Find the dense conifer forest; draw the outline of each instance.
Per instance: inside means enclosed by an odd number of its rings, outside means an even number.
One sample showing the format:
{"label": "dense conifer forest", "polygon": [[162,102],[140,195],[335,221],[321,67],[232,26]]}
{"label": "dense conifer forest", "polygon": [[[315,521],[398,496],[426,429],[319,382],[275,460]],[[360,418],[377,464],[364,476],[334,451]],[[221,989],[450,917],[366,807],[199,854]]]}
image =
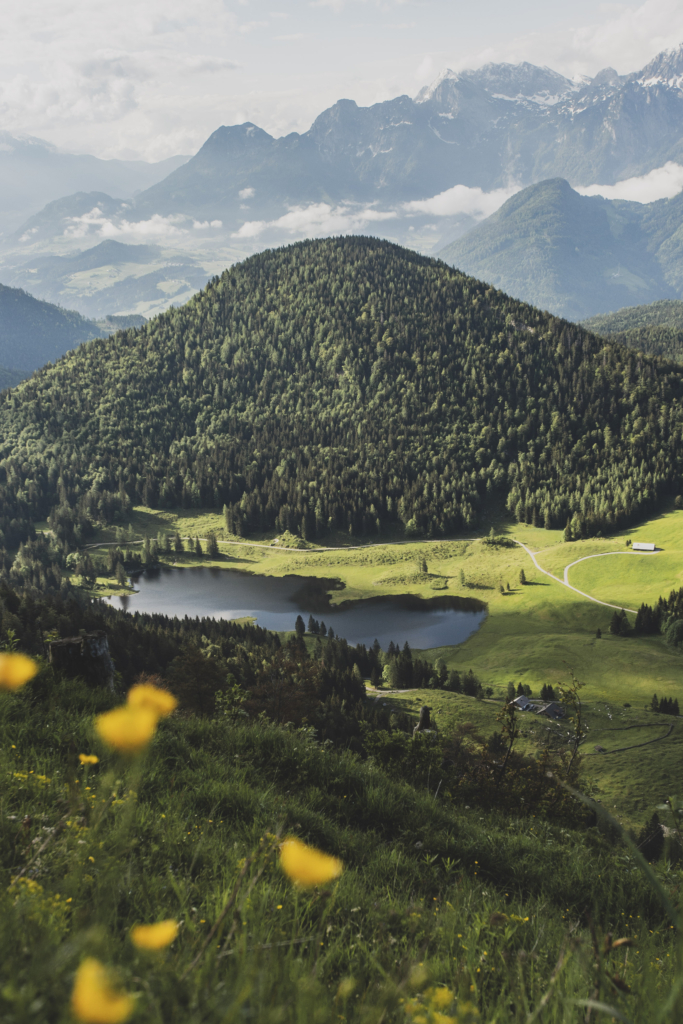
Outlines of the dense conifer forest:
{"label": "dense conifer forest", "polygon": [[575,537],[609,531],[651,511],[666,492],[678,493],[683,465],[683,369],[633,351],[515,300],[434,260],[374,238],[351,237],[307,242],[261,253],[224,272],[184,307],[172,309],[142,327],[89,342],[0,397],[0,527],[8,544],[30,534],[29,522],[47,518],[66,544],[83,538],[93,521],[117,521],[132,504],[224,508],[228,527],[237,534],[285,528],[311,539],[340,528],[355,536],[376,534],[390,524],[403,524],[407,535],[437,536],[476,526],[483,502],[495,495],[518,519],[568,531]]}

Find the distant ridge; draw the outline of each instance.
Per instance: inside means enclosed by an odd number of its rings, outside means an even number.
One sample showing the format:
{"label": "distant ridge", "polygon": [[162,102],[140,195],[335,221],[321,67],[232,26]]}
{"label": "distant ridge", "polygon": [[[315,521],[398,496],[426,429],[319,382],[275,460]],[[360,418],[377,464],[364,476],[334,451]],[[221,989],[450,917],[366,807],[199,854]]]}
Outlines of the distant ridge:
{"label": "distant ridge", "polygon": [[503,290],[513,296],[570,319],[581,320],[629,305],[643,305],[662,298],[673,299],[683,295],[683,252],[676,242],[676,234],[683,222],[683,194],[648,205],[579,195],[565,180],[557,178],[533,185],[511,197],[498,211],[438,253],[444,261]]}
{"label": "distant ridge", "polygon": [[14,371],[30,372],[58,358],[81,343],[99,335],[101,331],[95,323],[84,318],[77,312],[65,309],[37,299],[23,290],[0,285],[0,365]]}

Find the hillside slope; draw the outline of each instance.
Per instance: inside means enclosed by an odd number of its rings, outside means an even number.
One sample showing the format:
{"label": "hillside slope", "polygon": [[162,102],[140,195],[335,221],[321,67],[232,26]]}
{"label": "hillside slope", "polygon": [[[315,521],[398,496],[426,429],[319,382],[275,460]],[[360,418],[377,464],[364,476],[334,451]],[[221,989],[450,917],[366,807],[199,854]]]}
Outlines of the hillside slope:
{"label": "hillside slope", "polygon": [[23,290],[0,285],[0,365],[13,370],[30,371],[58,358],[82,342],[95,337],[101,333],[96,324],[83,318],[80,314],[37,299]]}
{"label": "hillside slope", "polygon": [[588,330],[604,335],[611,335],[639,328],[652,327],[666,327],[683,329],[683,300],[659,300],[652,303],[644,305],[625,307],[614,312],[599,315],[582,321],[582,325]]}
{"label": "hillside slope", "polygon": [[183,308],[170,310],[144,326],[84,345],[0,400],[1,466],[0,496],[17,517],[45,518],[52,509],[110,519],[130,500],[149,504],[227,507],[228,518],[236,532],[288,528],[313,537],[333,527],[356,535],[375,534],[387,523],[403,522],[407,533],[435,535],[475,525],[482,501],[496,491],[519,518],[562,527],[573,516],[577,531],[607,530],[654,506],[665,490],[679,487],[683,461],[683,374],[675,368],[647,359],[516,301],[433,260],[375,239],[351,237],[304,243],[258,255],[225,272]]}
{"label": "hillside slope", "polygon": [[571,319],[583,319],[628,305],[650,303],[659,299],[674,299],[683,293],[683,268],[679,238],[683,217],[683,197],[644,204],[578,195],[564,179],[547,180],[517,193],[490,217],[438,253],[441,258],[465,272],[481,278],[519,298]]}
{"label": "hillside slope", "polygon": [[[139,650],[169,666],[168,679],[184,679],[188,666],[210,678],[203,713],[184,711],[161,722],[144,758],[119,757],[99,741],[92,718],[126,699],[44,663],[40,675],[18,693],[0,695],[0,808],[4,825],[0,837],[0,955],[8,982],[0,990],[1,1020],[65,1021],[74,973],[84,953],[116,968],[121,984],[136,995],[138,1019],[176,1024],[213,1024],[250,1019],[274,1024],[339,1022],[365,1024],[519,1023],[518,996],[522,983],[526,1004],[543,1006],[543,1024],[566,1022],[566,1006],[593,993],[596,980],[590,933],[632,939],[635,952],[622,968],[623,948],[603,959],[625,979],[621,991],[608,989],[610,1001],[642,1024],[661,1020],[660,1008],[676,1010],[677,938],[607,821],[587,818],[552,788],[544,771],[513,755],[503,778],[488,783],[490,755],[468,718],[446,724],[439,746],[408,735],[371,701],[361,708],[370,757],[362,758],[308,725],[297,729],[269,679],[261,691],[264,715],[243,716],[234,700],[254,694],[248,665],[286,670],[289,704],[322,663],[265,631],[215,621],[128,616],[93,603],[35,601],[2,588],[0,610],[32,655],[44,649],[41,637],[46,627],[72,637],[80,626],[105,625],[118,668],[120,650]],[[276,865],[278,835],[294,835],[342,860],[340,880],[296,890]],[[165,920],[182,924],[174,942],[156,955],[134,950],[130,930],[137,924]],[[660,874],[666,895],[676,901],[680,874],[668,865]],[[339,718],[347,702],[325,702],[326,722]],[[229,669],[234,687],[217,699]],[[561,956],[571,956],[567,970],[553,970]],[[123,1020],[122,1015],[92,1015],[88,1019]],[[441,772],[450,764],[452,785]]]}
{"label": "hillside slope", "polygon": [[615,312],[597,316],[583,321],[583,326],[596,333],[609,336],[618,342],[652,355],[657,355],[675,362],[683,363],[683,300],[660,300],[650,304],[624,308]]}

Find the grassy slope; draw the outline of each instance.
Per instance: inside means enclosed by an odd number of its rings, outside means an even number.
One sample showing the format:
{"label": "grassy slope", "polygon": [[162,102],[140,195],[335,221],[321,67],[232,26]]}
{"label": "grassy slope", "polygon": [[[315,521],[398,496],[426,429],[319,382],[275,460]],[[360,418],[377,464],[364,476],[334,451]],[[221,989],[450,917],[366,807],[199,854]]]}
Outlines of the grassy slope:
{"label": "grassy slope", "polygon": [[[590,996],[590,946],[582,921],[589,910],[597,925],[637,939],[627,964],[613,963],[637,989],[632,998],[610,997],[644,1022],[674,977],[671,932],[632,865],[596,836],[586,838],[535,819],[517,820],[458,807],[392,779],[349,754],[322,749],[304,733],[262,725],[231,726],[228,722],[175,718],[163,723],[139,774],[102,752],[93,737],[90,714],[109,705],[108,695],[56,681],[49,671],[23,692],[0,701],[0,915],[0,953],[7,982],[0,991],[0,1016],[19,1022],[67,1019],[58,1010],[67,1004],[74,969],[84,952],[116,965],[127,988],[139,993],[143,1019],[188,1024],[257,1019],[273,1023],[339,1020],[332,998],[341,977],[354,977],[358,997],[343,1010],[347,1020],[378,1021],[384,999],[387,1020],[405,1020],[388,979],[403,985],[413,963],[425,963],[434,981],[479,1004],[485,1021],[520,1022],[544,991],[568,928],[577,926],[582,939],[543,1019],[549,1024],[566,1022],[564,1000]],[[267,872],[239,913],[229,958],[213,959],[211,946],[200,969],[185,983],[178,978],[197,952],[232,887],[244,857],[253,850],[261,834],[281,826],[342,857],[347,868],[331,899],[294,891],[274,868]],[[179,939],[167,953],[155,956],[136,953],[126,937],[131,924],[167,917],[184,922]],[[65,810],[70,821],[40,857],[31,886],[7,891],[11,878]],[[96,749],[103,760],[85,779],[77,752]],[[114,786],[119,796],[101,820],[99,810]],[[492,925],[492,912],[509,915]]]}
{"label": "grassy slope", "polygon": [[[582,693],[588,734],[583,747],[585,785],[624,826],[639,830],[658,805],[679,788],[680,765],[683,761],[683,720],[650,713],[641,705],[624,708],[620,703],[594,699],[588,687]],[[377,699],[402,711],[416,715],[423,704],[429,705],[440,728],[469,723],[475,725],[480,734],[486,737],[500,728],[496,720],[502,706],[500,701],[478,700],[462,695],[430,690],[416,690],[403,693],[373,692]],[[518,743],[520,749],[530,753],[545,746],[549,732],[561,746],[567,741],[566,723],[552,723],[525,713],[518,720],[521,732]],[[656,739],[656,741],[626,751],[620,749]],[[611,753],[601,754],[594,750],[598,745]]]}

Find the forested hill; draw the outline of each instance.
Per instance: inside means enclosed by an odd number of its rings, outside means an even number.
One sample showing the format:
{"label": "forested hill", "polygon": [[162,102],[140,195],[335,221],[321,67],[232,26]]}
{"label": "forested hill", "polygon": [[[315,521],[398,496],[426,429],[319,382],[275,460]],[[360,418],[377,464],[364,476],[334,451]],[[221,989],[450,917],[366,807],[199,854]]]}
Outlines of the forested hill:
{"label": "forested hill", "polygon": [[678,300],[660,300],[650,304],[624,308],[616,312],[597,316],[583,322],[583,326],[596,333],[610,336],[613,340],[652,355],[657,355],[676,362],[683,363],[683,302]]}
{"label": "forested hill", "polygon": [[375,533],[383,524],[401,519],[408,533],[435,535],[475,524],[486,492],[507,495],[508,508],[521,518],[560,528],[572,517],[576,534],[608,529],[650,509],[664,492],[679,489],[683,464],[683,370],[615,344],[519,302],[439,262],[376,239],[349,237],[307,242],[257,255],[225,272],[184,307],[170,310],[144,326],[90,342],[0,397],[0,498],[5,519],[43,518],[58,506],[51,521],[64,523],[73,515],[112,519],[131,501],[154,505],[227,506],[231,525],[239,532],[286,528],[319,537],[332,525],[358,535]]}
{"label": "forested hill", "polygon": [[56,359],[85,340],[95,337],[101,332],[95,323],[84,318],[79,313],[38,299],[21,289],[0,285],[0,364],[11,369],[28,372]]}

